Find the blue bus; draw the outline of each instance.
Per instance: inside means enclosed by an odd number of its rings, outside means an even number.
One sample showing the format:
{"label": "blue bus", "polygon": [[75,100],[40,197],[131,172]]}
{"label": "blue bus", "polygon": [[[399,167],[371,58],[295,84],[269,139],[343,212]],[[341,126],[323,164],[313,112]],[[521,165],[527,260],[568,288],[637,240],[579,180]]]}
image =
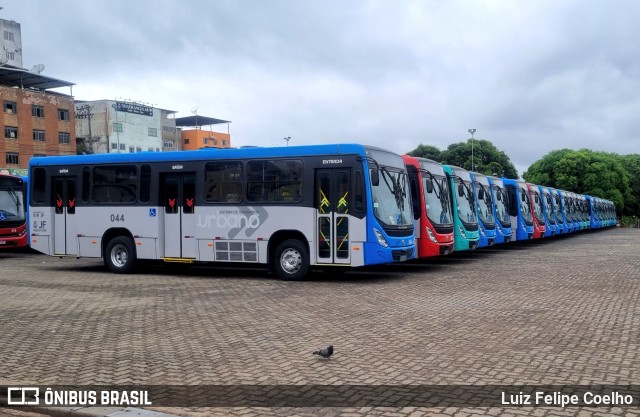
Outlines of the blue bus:
{"label": "blue bus", "polygon": [[479,173],[470,172],[476,201],[476,210],[478,219],[479,231],[479,240],[478,247],[485,247],[494,245],[496,242],[496,222],[494,214],[492,192],[487,176]]}
{"label": "blue bus", "polygon": [[462,168],[454,166],[444,165],[444,170],[450,185],[454,225],[454,251],[461,251],[475,249],[478,245],[479,238],[475,196],[471,179],[469,172]]}
{"label": "blue bus", "polygon": [[31,159],[29,168],[31,247],[47,255],[101,258],[113,273],[129,273],[140,259],[170,262],[225,262],[265,264],[282,279],[295,280],[304,278],[313,265],[329,271],[341,271],[345,268],[402,261],[415,257],[412,214],[407,172],[401,156],[382,149],[355,144],[229,149],[207,149],[190,151],[62,156]]}
{"label": "blue bus", "polygon": [[507,192],[502,179],[491,176],[490,175],[488,178],[491,188],[493,204],[493,209],[494,217],[496,220],[496,244],[509,243],[512,239],[511,218],[509,214],[508,197]]}
{"label": "blue bus", "polygon": [[531,202],[529,193],[525,182],[521,180],[506,179],[502,178],[509,198],[509,206],[512,229],[512,236],[513,240],[527,240],[533,238],[533,219],[531,211]]}

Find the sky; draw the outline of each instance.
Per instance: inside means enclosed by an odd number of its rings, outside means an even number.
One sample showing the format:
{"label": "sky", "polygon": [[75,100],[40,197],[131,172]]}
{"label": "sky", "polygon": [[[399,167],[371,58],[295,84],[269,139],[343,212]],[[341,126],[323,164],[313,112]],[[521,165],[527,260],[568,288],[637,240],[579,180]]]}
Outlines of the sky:
{"label": "sky", "polygon": [[129,99],[176,111],[179,118],[196,113],[230,121],[232,146],[286,146],[285,136],[291,145],[354,142],[379,146],[402,154],[424,143],[442,148],[469,139],[468,129],[476,129],[475,138],[489,140],[508,155],[520,173],[551,150],[586,148],[624,154],[640,153],[640,49],[639,0],[533,0],[321,0],[113,0],[107,1],[53,0],[4,0],[0,18],[21,23],[24,68],[45,64],[44,75],[75,83],[72,91],[76,100]]}

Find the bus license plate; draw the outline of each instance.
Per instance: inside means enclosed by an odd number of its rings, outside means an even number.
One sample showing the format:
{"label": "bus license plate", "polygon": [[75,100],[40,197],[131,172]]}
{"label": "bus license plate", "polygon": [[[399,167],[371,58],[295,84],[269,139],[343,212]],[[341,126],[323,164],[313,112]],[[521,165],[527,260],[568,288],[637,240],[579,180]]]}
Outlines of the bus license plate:
{"label": "bus license plate", "polygon": [[6,243],[6,241],[2,240],[0,240],[0,245],[5,245]]}
{"label": "bus license plate", "polygon": [[400,261],[403,262],[407,260],[407,255],[401,255],[400,257]]}

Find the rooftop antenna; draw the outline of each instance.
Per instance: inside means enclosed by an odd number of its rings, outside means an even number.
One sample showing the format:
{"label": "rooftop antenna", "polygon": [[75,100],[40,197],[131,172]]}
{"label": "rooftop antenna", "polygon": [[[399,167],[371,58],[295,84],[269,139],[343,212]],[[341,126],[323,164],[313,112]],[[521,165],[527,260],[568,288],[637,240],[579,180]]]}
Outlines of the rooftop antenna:
{"label": "rooftop antenna", "polygon": [[44,64],[38,64],[34,66],[33,67],[30,71],[30,72],[34,73],[39,74],[44,70],[45,66]]}

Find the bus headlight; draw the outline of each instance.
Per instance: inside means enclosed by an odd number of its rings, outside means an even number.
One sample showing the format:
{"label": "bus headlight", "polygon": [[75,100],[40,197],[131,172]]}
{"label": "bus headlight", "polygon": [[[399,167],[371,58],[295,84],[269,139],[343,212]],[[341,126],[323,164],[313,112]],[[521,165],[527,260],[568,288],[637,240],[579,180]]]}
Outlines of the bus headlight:
{"label": "bus headlight", "polygon": [[459,232],[461,236],[461,237],[466,238],[466,234],[462,226],[459,226]]}
{"label": "bus headlight", "polygon": [[482,236],[486,236],[486,235],[482,227],[479,227],[479,230],[482,235]]}
{"label": "bus headlight", "polygon": [[385,248],[389,246],[388,242],[386,240],[380,231],[374,228],[374,232],[379,244]]}
{"label": "bus headlight", "polygon": [[434,243],[438,243],[438,242],[432,230],[428,227],[427,226],[426,230],[430,240]]}

